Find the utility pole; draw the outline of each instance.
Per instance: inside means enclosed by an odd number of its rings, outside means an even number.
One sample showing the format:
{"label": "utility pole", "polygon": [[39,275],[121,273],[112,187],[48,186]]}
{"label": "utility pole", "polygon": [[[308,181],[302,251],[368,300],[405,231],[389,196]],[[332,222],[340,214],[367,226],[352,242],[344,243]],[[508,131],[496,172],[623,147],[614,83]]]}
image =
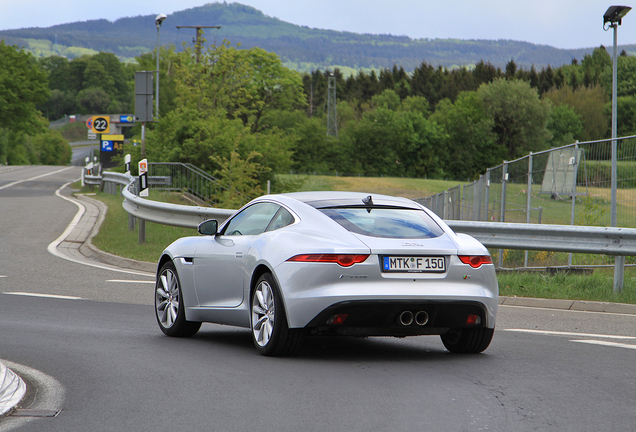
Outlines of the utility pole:
{"label": "utility pole", "polygon": [[200,62],[201,51],[202,41],[203,29],[209,28],[213,28],[220,29],[222,26],[176,26],[177,29],[186,28],[192,28],[196,29],[196,39],[192,41],[195,43],[196,63]]}

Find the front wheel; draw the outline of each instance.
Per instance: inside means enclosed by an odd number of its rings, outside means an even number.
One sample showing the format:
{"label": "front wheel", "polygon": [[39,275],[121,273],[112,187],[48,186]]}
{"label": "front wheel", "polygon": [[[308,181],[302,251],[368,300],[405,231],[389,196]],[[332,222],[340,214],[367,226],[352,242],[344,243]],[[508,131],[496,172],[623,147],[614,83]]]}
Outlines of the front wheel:
{"label": "front wheel", "polygon": [[156,282],[155,293],[155,313],[158,324],[163,333],[169,336],[180,337],[190,337],[197,333],[201,325],[200,322],[185,321],[185,310],[180,283],[174,264],[170,261],[163,265],[160,271]]}
{"label": "front wheel", "polygon": [[271,356],[282,356],[291,354],[298,348],[302,329],[289,329],[284,308],[279,290],[272,276],[267,273],[260,277],[253,292],[251,302],[251,325],[254,344],[256,348],[262,355]]}
{"label": "front wheel", "polygon": [[494,333],[494,329],[486,328],[455,328],[450,330],[446,333],[440,336],[445,347],[452,353],[479,353],[484,351],[489,345],[492,340]]}

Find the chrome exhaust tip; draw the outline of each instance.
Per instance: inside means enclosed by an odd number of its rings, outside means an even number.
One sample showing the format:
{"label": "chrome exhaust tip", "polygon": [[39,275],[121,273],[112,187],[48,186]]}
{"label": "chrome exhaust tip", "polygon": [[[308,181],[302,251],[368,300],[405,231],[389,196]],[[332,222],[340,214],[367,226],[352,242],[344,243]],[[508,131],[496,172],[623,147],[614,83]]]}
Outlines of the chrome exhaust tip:
{"label": "chrome exhaust tip", "polygon": [[409,326],[413,323],[414,317],[413,313],[410,311],[403,311],[399,316],[398,321],[401,325],[405,326]]}
{"label": "chrome exhaust tip", "polygon": [[423,326],[427,324],[429,320],[429,316],[427,312],[424,311],[420,311],[415,314],[415,323],[420,326]]}

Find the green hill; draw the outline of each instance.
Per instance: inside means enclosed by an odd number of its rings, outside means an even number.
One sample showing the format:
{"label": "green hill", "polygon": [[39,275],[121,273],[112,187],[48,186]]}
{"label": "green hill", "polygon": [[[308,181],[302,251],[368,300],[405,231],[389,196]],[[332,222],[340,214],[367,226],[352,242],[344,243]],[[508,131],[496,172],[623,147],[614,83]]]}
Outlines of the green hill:
{"label": "green hill", "polygon": [[[581,60],[586,53],[591,54],[593,48],[569,50],[517,41],[503,40],[414,39],[404,36],[362,34],[318,29],[291,24],[266,15],[254,8],[236,3],[211,3],[203,6],[184,10],[170,15],[161,28],[160,38],[162,45],[172,44],[180,48],[183,43],[191,44],[195,33],[195,29],[177,29],[176,26],[221,26],[221,29],[205,29],[205,37],[209,43],[228,40],[233,44],[239,43],[246,48],[257,46],[278,54],[289,67],[302,71],[339,67],[343,70],[391,68],[395,63],[410,72],[424,61],[434,66],[452,67],[473,65],[482,60],[502,68],[512,58],[518,66],[529,69],[533,64],[538,70],[547,65],[558,66],[571,63],[573,58]],[[55,53],[72,58],[101,51],[114,53],[123,61],[155,49],[157,34],[153,15],[120,18],[114,22],[103,19],[64,24],[45,28],[29,28],[0,31],[0,37],[8,44],[21,46],[38,56],[48,56]],[[636,53],[636,45],[620,47],[630,54]]]}

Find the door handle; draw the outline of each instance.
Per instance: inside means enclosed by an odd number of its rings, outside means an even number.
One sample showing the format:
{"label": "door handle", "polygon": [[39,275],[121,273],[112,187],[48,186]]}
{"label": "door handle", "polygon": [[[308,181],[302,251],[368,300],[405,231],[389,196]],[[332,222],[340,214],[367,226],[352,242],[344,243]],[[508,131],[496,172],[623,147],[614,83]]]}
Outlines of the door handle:
{"label": "door handle", "polygon": [[236,252],[235,255],[235,257],[240,258],[242,258],[244,254],[242,253],[244,252]]}

